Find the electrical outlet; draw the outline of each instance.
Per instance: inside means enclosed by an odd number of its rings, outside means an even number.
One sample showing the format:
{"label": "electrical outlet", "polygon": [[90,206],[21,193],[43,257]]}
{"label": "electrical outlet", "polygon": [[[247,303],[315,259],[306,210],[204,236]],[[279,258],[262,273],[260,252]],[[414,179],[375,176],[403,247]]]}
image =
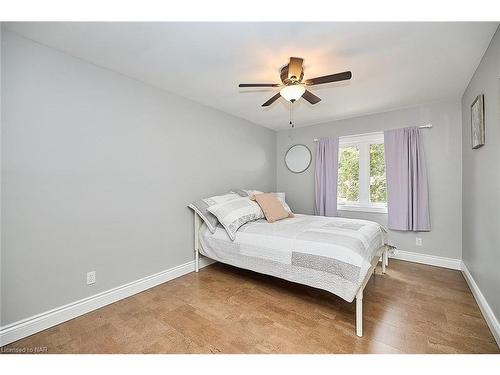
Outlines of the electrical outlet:
{"label": "electrical outlet", "polygon": [[422,246],[422,238],[418,237],[416,237],[416,241],[414,242],[416,242],[416,246]]}
{"label": "electrical outlet", "polygon": [[87,272],[87,285],[90,285],[95,283],[96,281],[96,272],[94,271],[89,271],[91,272]]}

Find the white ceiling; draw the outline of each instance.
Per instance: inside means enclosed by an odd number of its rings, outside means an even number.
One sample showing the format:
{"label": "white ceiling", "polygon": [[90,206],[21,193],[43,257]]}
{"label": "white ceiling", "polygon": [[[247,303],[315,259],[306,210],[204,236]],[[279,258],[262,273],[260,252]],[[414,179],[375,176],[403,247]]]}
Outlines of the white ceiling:
{"label": "white ceiling", "polygon": [[266,109],[260,106],[279,89],[238,89],[238,83],[279,82],[279,68],[287,63],[290,56],[304,57],[305,79],[348,70],[353,71],[353,79],[347,83],[333,83],[314,87],[309,90],[323,99],[320,103],[313,106],[303,100],[294,103],[294,121],[299,126],[426,103],[446,98],[457,98],[461,96],[497,28],[498,23],[7,23],[7,28],[31,39],[78,57],[231,114],[274,129],[282,129],[288,126],[289,104],[282,98]]}

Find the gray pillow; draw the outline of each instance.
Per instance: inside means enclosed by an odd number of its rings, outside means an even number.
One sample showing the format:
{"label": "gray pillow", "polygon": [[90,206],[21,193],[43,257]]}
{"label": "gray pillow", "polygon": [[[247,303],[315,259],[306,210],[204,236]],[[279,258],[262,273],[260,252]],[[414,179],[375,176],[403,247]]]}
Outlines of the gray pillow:
{"label": "gray pillow", "polygon": [[241,197],[247,197],[248,195],[248,194],[245,190],[241,189],[233,189],[230,191],[237,194]]}
{"label": "gray pillow", "polygon": [[234,192],[230,192],[223,195],[215,196],[198,200],[188,205],[188,207],[192,209],[200,216],[207,226],[211,233],[215,232],[218,222],[218,218],[208,211],[208,207],[215,205],[239,198],[241,196]]}

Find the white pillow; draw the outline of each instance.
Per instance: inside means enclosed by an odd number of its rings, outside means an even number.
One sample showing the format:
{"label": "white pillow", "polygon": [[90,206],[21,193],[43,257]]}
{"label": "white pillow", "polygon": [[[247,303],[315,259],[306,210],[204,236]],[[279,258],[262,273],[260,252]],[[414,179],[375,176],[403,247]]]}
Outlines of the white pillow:
{"label": "white pillow", "polygon": [[278,192],[276,193],[275,193],[278,198],[282,204],[284,208],[289,214],[293,213],[288,205],[285,200],[285,193],[283,192]]}
{"label": "white pillow", "polygon": [[248,195],[247,191],[242,189],[232,189],[231,192],[234,193],[238,194],[241,197],[247,197]]}
{"label": "white pillow", "polygon": [[218,222],[217,218],[208,211],[208,207],[224,202],[239,198],[240,197],[237,193],[231,192],[223,195],[215,196],[199,200],[187,206],[192,209],[200,216],[207,226],[211,233],[215,232]]}
{"label": "white pillow", "polygon": [[258,204],[247,197],[243,197],[208,207],[208,211],[215,215],[226,231],[229,237],[234,241],[237,230],[243,225],[251,221],[264,218],[264,214]]}
{"label": "white pillow", "polygon": [[259,194],[263,194],[263,192],[258,190],[247,190],[243,189],[244,192],[248,194],[247,195],[251,197],[252,195]]}

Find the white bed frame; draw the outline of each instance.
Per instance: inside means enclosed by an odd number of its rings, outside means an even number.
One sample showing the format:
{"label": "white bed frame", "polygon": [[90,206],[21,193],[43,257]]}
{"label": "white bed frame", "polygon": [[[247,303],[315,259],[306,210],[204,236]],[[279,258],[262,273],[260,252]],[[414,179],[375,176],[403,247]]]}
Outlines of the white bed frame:
{"label": "white bed frame", "polygon": [[[364,289],[372,275],[374,275],[376,267],[379,261],[381,261],[382,269],[382,273],[385,274],[386,268],[388,265],[388,253],[389,247],[385,245],[378,249],[371,263],[371,266],[366,275],[356,295],[356,335],[362,338],[363,332],[362,320],[363,302],[363,293]],[[194,211],[194,241],[195,263],[195,272],[199,272],[199,255],[200,257],[199,248],[200,244],[199,239],[199,230],[203,222],[200,216]]]}

